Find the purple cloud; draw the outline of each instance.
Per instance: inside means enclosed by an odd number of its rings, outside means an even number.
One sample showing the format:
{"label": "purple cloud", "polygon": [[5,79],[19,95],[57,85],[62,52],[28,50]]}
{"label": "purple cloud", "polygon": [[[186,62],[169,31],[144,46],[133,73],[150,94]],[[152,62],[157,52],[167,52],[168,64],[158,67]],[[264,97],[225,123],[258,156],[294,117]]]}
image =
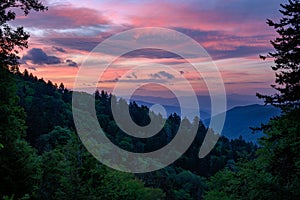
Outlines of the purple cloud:
{"label": "purple cloud", "polygon": [[33,64],[37,64],[41,65],[46,64],[51,65],[56,64],[60,64],[61,62],[60,58],[59,58],[55,56],[48,56],[42,49],[38,48],[33,48],[27,52],[27,54],[22,57],[22,61],[26,63],[27,61],[31,61]]}

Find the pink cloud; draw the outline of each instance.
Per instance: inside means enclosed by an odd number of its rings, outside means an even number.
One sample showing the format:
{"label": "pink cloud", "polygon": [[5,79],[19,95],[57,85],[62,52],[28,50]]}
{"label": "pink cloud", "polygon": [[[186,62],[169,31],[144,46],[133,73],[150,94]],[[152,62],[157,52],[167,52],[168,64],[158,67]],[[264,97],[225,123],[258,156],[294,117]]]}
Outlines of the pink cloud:
{"label": "pink cloud", "polygon": [[31,27],[45,29],[61,29],[74,28],[82,26],[95,26],[106,25],[110,23],[109,19],[103,16],[101,12],[91,8],[81,7],[76,7],[72,5],[58,5],[54,6],[50,6],[48,11],[41,13],[33,13],[25,17],[23,16],[17,18],[15,24],[21,24],[27,27]]}
{"label": "pink cloud", "polygon": [[[74,57],[79,61],[94,47],[107,37],[122,30],[135,27],[155,26],[172,28],[181,31],[196,40],[207,49],[215,60],[220,61],[221,72],[229,92],[241,92],[255,91],[260,85],[269,86],[261,83],[267,78],[266,82],[273,80],[273,75],[268,71],[264,71],[268,66],[259,70],[253,60],[259,60],[255,55],[266,52],[270,49],[268,41],[274,37],[274,32],[264,23],[267,17],[274,18],[278,2],[263,3],[258,0],[232,0],[224,1],[216,0],[216,4],[208,6],[208,1],[156,1],[90,1],[82,7],[82,1],[72,1],[73,5],[57,5],[49,7],[49,11],[18,18],[16,24],[20,24],[26,27],[44,30],[50,33],[45,37],[40,39],[39,47],[47,50],[57,46],[63,48],[67,52],[55,52],[65,60]],[[43,66],[34,71],[34,74],[57,82],[63,82],[70,87],[72,86],[77,70],[69,67],[59,67]],[[124,74],[124,69],[106,71],[103,78],[108,81],[104,87],[109,90],[114,84],[115,78]],[[80,28],[80,32],[87,32],[87,27],[96,27],[96,32],[91,36],[79,38],[72,35],[65,35],[64,30]],[[207,90],[202,80],[185,71],[184,75],[189,79],[197,90]],[[150,60],[165,64],[179,65],[184,61],[171,57],[154,57]],[[238,58],[234,60],[221,63],[224,58]],[[243,63],[239,62],[245,57],[252,58]],[[143,58],[131,57],[141,62]],[[253,67],[244,67],[248,65]]]}
{"label": "pink cloud", "polygon": [[265,20],[268,17],[274,16],[274,12],[278,7],[278,2],[270,2],[267,4],[262,4],[261,1],[255,0],[250,2],[245,0],[231,0],[226,2],[219,0],[213,5],[207,5],[210,3],[206,1],[163,1],[158,1],[127,2],[127,1],[117,3],[114,1],[107,3],[98,3],[99,7],[103,7],[108,13],[113,13],[111,21],[122,21],[123,24],[127,23],[129,25],[136,27],[152,26],[167,27],[180,27],[207,31],[214,30],[220,30],[247,35],[255,33],[259,30],[264,32],[267,31]]}

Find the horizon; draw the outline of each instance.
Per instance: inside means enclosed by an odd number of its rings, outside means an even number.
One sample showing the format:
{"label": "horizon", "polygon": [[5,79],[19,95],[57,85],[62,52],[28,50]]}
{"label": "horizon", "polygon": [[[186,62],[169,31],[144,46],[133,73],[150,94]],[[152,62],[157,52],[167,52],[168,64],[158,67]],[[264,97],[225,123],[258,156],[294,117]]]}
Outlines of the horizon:
{"label": "horizon", "polygon": [[[234,0],[225,4],[218,0],[209,2],[201,1],[154,1],[150,2],[140,1],[125,1],[117,3],[113,1],[90,1],[83,5],[80,1],[54,0],[44,1],[49,8],[47,12],[18,17],[12,24],[16,26],[23,26],[31,35],[29,43],[30,48],[21,54],[21,72],[25,69],[37,76],[56,83],[63,83],[68,89],[88,91],[96,85],[99,89],[111,93],[117,82],[123,82],[122,89],[126,95],[128,89],[135,84],[142,84],[151,80],[168,84],[178,83],[177,88],[181,91],[186,90],[179,85],[177,75],[161,70],[139,71],[127,74],[125,73],[135,66],[137,67],[144,63],[160,63],[171,66],[190,81],[197,95],[204,95],[208,93],[206,86],[200,75],[196,76],[178,56],[166,51],[148,50],[134,51],[120,57],[104,75],[100,81],[94,85],[83,85],[79,88],[74,88],[74,82],[82,63],[91,50],[104,40],[123,31],[133,28],[155,26],[168,28],[187,35],[202,45],[211,57],[214,63],[218,68],[225,86],[226,93],[243,95],[259,93],[270,94],[275,91],[269,87],[274,81],[274,75],[270,67],[273,62],[259,59],[259,54],[265,54],[273,49],[269,42],[275,35],[274,31],[265,23],[267,18],[278,19],[280,14],[273,11],[279,9],[278,2],[270,2],[263,4],[259,1]],[[144,91],[143,96],[159,96],[166,94],[164,90],[149,87]],[[155,11],[155,15],[149,15],[144,14]],[[253,10],[254,5],[260,9]],[[213,75],[208,77],[214,79]]]}

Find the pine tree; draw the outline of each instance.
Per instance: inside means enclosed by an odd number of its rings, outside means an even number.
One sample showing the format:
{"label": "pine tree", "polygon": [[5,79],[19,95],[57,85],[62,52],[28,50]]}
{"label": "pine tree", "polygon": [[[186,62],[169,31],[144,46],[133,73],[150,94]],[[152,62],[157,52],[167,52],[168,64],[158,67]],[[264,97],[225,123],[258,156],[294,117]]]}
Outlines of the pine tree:
{"label": "pine tree", "polygon": [[18,104],[18,99],[16,92],[15,78],[10,71],[14,72],[18,72],[18,54],[20,49],[27,48],[29,34],[24,31],[23,27],[18,27],[15,29],[8,23],[16,18],[16,14],[20,9],[26,16],[32,10],[39,11],[46,10],[45,6],[37,0],[1,0],[0,5],[0,91],[0,161],[0,198],[6,196],[20,198],[33,194],[38,176],[38,159],[34,151],[24,139],[25,133],[25,112]]}
{"label": "pine tree", "polygon": [[209,183],[210,191],[206,194],[205,199],[296,199],[300,199],[300,152],[300,137],[299,133],[300,127],[300,47],[300,4],[299,0],[289,0],[287,4],[281,4],[283,16],[278,24],[268,19],[268,25],[275,28],[277,32],[280,36],[271,41],[275,51],[266,56],[260,56],[264,59],[268,57],[274,58],[275,64],[272,68],[276,72],[276,81],[277,85],[271,85],[279,92],[271,96],[258,94],[257,96],[264,99],[265,103],[280,107],[284,112],[281,116],[271,119],[269,123],[260,128],[265,134],[260,140],[260,147],[257,153],[257,158],[244,164],[238,164],[236,172],[227,170],[220,172],[210,179]]}
{"label": "pine tree", "polygon": [[16,95],[15,81],[13,75],[6,69],[0,68],[0,120],[0,142],[3,146],[0,150],[0,198],[5,195],[11,196],[14,195],[17,199],[27,194],[32,194],[38,177],[38,159],[33,148],[28,145],[24,138],[25,134],[25,112],[18,104],[18,98]]}
{"label": "pine tree", "polygon": [[270,85],[274,88],[279,92],[273,95],[269,96],[267,95],[257,94],[258,97],[264,99],[265,103],[280,107],[286,110],[300,106],[300,0],[289,0],[287,4],[281,4],[282,10],[280,10],[283,16],[278,23],[268,19],[267,24],[275,29],[280,36],[270,41],[275,50],[274,52],[269,52],[268,56],[259,56],[263,59],[270,58],[274,58],[275,65],[271,67],[276,73],[275,85]]}

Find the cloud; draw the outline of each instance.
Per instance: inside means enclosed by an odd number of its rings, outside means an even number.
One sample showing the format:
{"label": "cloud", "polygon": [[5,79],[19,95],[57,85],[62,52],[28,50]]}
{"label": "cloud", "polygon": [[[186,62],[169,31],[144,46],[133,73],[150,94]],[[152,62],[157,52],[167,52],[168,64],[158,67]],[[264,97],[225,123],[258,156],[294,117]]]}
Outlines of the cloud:
{"label": "cloud", "polygon": [[210,48],[207,49],[213,58],[214,59],[221,59],[232,58],[245,57],[255,55],[257,55],[257,59],[260,52],[261,53],[272,51],[272,49],[271,47],[251,46],[245,46],[241,45],[243,46],[239,46],[231,47],[234,49],[229,50],[227,49],[221,50]]}
{"label": "cloud", "polygon": [[199,81],[203,80],[203,78],[197,77],[190,77],[192,78],[187,78],[188,81]]}
{"label": "cloud", "polygon": [[36,68],[31,66],[29,67],[28,68],[28,69],[36,71]]}
{"label": "cloud", "polygon": [[51,65],[56,64],[60,64],[61,62],[60,58],[59,58],[55,56],[48,56],[42,49],[38,48],[33,48],[27,52],[27,54],[22,57],[22,61],[26,63],[27,61],[31,61],[33,64],[37,64],[41,65],[46,64]]}
{"label": "cloud", "polygon": [[101,12],[91,8],[80,7],[76,7],[70,4],[68,5],[55,5],[49,6],[49,10],[45,12],[41,13],[33,13],[25,17],[19,17],[14,23],[22,24],[26,27],[32,27],[40,29],[67,29],[72,28],[97,26],[105,25],[109,25],[109,20],[103,16]]}
{"label": "cloud", "polygon": [[68,52],[64,49],[60,47],[53,46],[52,48],[55,52],[56,51],[63,53],[65,53]]}
{"label": "cloud", "polygon": [[[48,38],[49,42],[55,45],[63,46],[65,48],[73,49],[89,52],[93,50],[102,40],[101,38],[87,37],[78,37],[74,38],[70,37],[71,38]],[[42,42],[41,40],[40,42]]]}
{"label": "cloud", "polygon": [[247,84],[252,84],[250,85],[257,84],[266,85],[269,83],[266,81],[245,81],[241,82],[225,82],[224,84],[230,85],[234,85]]}
{"label": "cloud", "polygon": [[146,79],[148,78],[142,79],[123,79],[116,78],[112,79],[107,79],[98,81],[98,83],[118,83],[116,82],[121,83],[149,83],[153,82],[158,83],[167,83],[167,81],[165,80],[154,78]]}
{"label": "cloud", "polygon": [[[213,59],[221,59],[228,58],[243,57],[255,55],[258,55],[262,53],[269,52],[272,48],[268,41],[272,38],[271,35],[265,34],[249,36],[244,36],[232,35],[227,33],[223,31],[207,31],[194,29],[182,28],[173,28],[176,30],[185,34],[189,36],[193,39],[197,41],[206,49]],[[104,40],[105,38],[110,36],[111,34],[107,33],[107,35],[100,37],[87,37],[53,38],[48,38],[48,40],[51,44],[63,47],[67,49],[77,50],[89,52]],[[122,56],[126,58],[138,58],[161,59],[174,59],[175,63],[168,63],[171,64],[177,64],[180,62],[185,62],[183,58],[176,54],[161,49],[145,48],[144,49],[140,49],[129,52]],[[111,55],[115,54],[112,50]]]}
{"label": "cloud", "polygon": [[272,49],[268,42],[272,36],[270,34],[266,34],[247,36],[242,36],[229,34],[223,31],[209,31],[199,30],[184,28],[175,28],[175,30],[179,31],[189,36],[200,43],[205,49],[211,55],[213,59],[222,59],[240,57],[245,57],[255,55],[260,55],[258,54],[271,51]]}
{"label": "cloud", "polygon": [[130,73],[132,74],[126,76],[126,78],[133,79],[131,78],[137,79],[138,78],[135,72]]}
{"label": "cloud", "polygon": [[167,71],[160,71],[160,72],[152,74],[150,74],[150,77],[155,78],[161,79],[164,78],[171,79],[175,78],[174,75],[171,74],[166,72]]}
{"label": "cloud", "polygon": [[68,66],[72,67],[76,67],[77,69],[78,65],[76,62],[75,62],[69,59],[67,59],[66,62],[68,65]]}
{"label": "cloud", "polygon": [[123,56],[123,57],[132,58],[138,58],[136,57],[143,58],[148,58],[152,59],[157,58],[176,58],[181,59],[183,58],[174,53],[166,51],[161,49],[146,48],[144,49],[140,49],[132,51],[124,55]]}
{"label": "cloud", "polygon": [[[21,24],[30,29],[37,29],[47,32],[47,40],[60,47],[53,49],[56,51],[66,53],[61,51],[68,48],[79,50],[90,51],[104,39],[123,30],[136,27],[154,26],[171,28],[186,34],[197,41],[207,49],[214,59],[218,59],[252,55],[266,52],[270,49],[269,45],[269,41],[273,36],[271,31],[264,22],[267,17],[276,18],[275,11],[278,9],[279,3],[271,1],[267,3],[262,3],[258,0],[229,0],[228,4],[220,0],[213,0],[208,2],[203,0],[192,0],[188,2],[161,0],[155,0],[153,1],[147,1],[133,2],[129,1],[119,2],[114,1],[106,2],[95,2],[84,5],[90,8],[83,7],[75,1],[73,4],[58,5],[50,6],[48,11],[44,13],[33,14],[26,17],[21,17],[16,20],[16,24]],[[177,55],[166,51],[151,49],[144,49],[130,52],[124,56],[128,57],[159,58],[175,58],[182,59]],[[155,15],[152,13],[155,9]]]}
{"label": "cloud", "polygon": [[[45,53],[42,48],[34,48],[30,50],[22,57],[21,62],[21,63],[25,64],[29,61],[33,64],[42,65],[46,64],[47,65],[64,64],[64,63],[66,64],[71,67],[78,67],[78,64],[72,60],[70,59],[68,59],[64,62],[63,63],[62,59],[56,56],[50,56]],[[57,48],[59,52],[64,51],[66,51],[62,48]],[[31,67],[32,70],[36,70],[36,68],[35,67]]]}
{"label": "cloud", "polygon": [[[261,0],[229,0],[225,2],[222,0],[215,0],[214,3],[210,3],[206,0],[194,0],[186,2],[187,1],[180,1],[157,0],[153,1],[132,4],[125,2],[129,5],[119,5],[112,6],[120,9],[120,6],[125,6],[127,10],[131,10],[127,17],[134,26],[142,27],[146,26],[173,27],[178,27],[191,28],[205,30],[226,30],[234,32],[241,32],[246,33],[250,30],[254,34],[257,30],[257,25],[264,26],[265,19],[271,17],[271,18],[276,17],[275,11],[279,9],[279,3],[275,1],[269,1],[263,4]],[[156,14],[152,14],[154,10]]]}
{"label": "cloud", "polygon": [[97,82],[99,83],[112,83],[119,82],[119,78],[116,78],[114,79],[101,80]]}

